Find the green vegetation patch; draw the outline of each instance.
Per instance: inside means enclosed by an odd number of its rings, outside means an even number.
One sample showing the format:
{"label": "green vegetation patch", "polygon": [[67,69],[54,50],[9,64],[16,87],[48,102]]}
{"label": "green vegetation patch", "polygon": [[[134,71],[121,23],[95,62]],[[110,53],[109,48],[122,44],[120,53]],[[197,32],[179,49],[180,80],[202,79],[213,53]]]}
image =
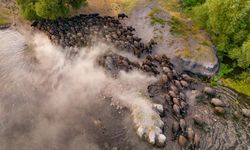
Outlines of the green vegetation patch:
{"label": "green vegetation patch", "polygon": [[220,64],[220,69],[218,73],[214,76],[212,78],[210,82],[212,86],[213,85],[214,86],[219,84],[221,85],[222,83],[220,82],[223,76],[224,76],[232,72],[233,71],[233,67],[232,69],[229,65],[221,63]]}
{"label": "green vegetation patch", "polygon": [[8,11],[2,8],[0,8],[0,25],[6,24],[9,23],[9,15]]}
{"label": "green vegetation patch", "polygon": [[245,72],[241,74],[239,79],[227,78],[222,80],[223,84],[224,85],[236,90],[237,91],[246,95],[250,96],[250,72]]}
{"label": "green vegetation patch", "polygon": [[189,30],[185,23],[183,22],[178,18],[174,16],[172,16],[171,20],[168,22],[170,25],[171,26],[170,31],[171,32],[176,34],[187,35],[187,33]]}
{"label": "green vegetation patch", "polygon": [[179,51],[177,51],[178,54],[187,59],[190,58],[194,57],[193,56],[191,50],[186,48],[187,49],[183,49]]}
{"label": "green vegetation patch", "polygon": [[164,8],[162,9],[168,12],[170,11],[173,12],[182,12],[182,7],[181,3],[177,2],[179,1],[173,0],[158,0],[158,2],[161,7],[162,8]]}
{"label": "green vegetation patch", "polygon": [[203,2],[196,2],[200,4],[199,5],[192,7],[190,11],[190,15],[200,26],[208,31],[212,36],[212,41],[217,47],[221,58],[228,57],[234,62],[230,64],[232,68],[239,67],[244,69],[250,67],[250,0],[240,0],[236,1],[228,0],[207,0]]}
{"label": "green vegetation patch", "polygon": [[0,25],[2,25],[8,23],[7,18],[3,16],[0,14]]}
{"label": "green vegetation patch", "polygon": [[126,13],[130,13],[136,5],[137,1],[138,0],[123,0],[121,4],[121,5],[123,9]]}
{"label": "green vegetation patch", "polygon": [[[224,63],[219,72],[217,76],[212,79],[212,83],[216,83],[217,81],[221,81],[223,85],[233,88],[238,91],[248,95],[250,90],[249,85],[249,78],[250,74],[248,70],[250,66],[250,0],[236,0],[238,1],[230,0],[182,0],[183,3],[186,8],[189,15],[199,26],[205,30],[210,33],[213,44],[215,44],[217,48],[220,62]],[[232,71],[236,73],[232,77],[227,77],[232,75]],[[241,72],[237,72],[240,68]]]}
{"label": "green vegetation patch", "polygon": [[150,24],[153,26],[157,24],[159,24],[163,26],[166,24],[166,20],[163,19],[157,16],[161,11],[161,9],[157,7],[154,7],[148,15],[149,16],[151,20]]}
{"label": "green vegetation patch", "polygon": [[65,1],[59,0],[32,0],[34,1],[28,0],[17,0],[17,4],[20,6],[21,10],[21,15],[27,19],[29,20],[33,20],[41,18],[50,19],[55,19],[59,17],[63,17],[67,15],[73,10],[78,9],[82,6],[86,4],[86,0],[63,0]]}
{"label": "green vegetation patch", "polygon": [[209,47],[212,46],[211,43],[210,43],[207,41],[203,41],[199,43],[202,45],[207,46]]}
{"label": "green vegetation patch", "polygon": [[[213,77],[210,81],[211,85],[213,86],[217,85],[221,85],[229,87],[236,90],[237,91],[246,95],[250,96],[250,71],[246,71],[240,74],[241,75],[233,74],[233,70],[235,70],[229,66],[229,65],[221,63],[220,65],[220,69],[216,76]],[[231,74],[230,76],[227,74]]]}

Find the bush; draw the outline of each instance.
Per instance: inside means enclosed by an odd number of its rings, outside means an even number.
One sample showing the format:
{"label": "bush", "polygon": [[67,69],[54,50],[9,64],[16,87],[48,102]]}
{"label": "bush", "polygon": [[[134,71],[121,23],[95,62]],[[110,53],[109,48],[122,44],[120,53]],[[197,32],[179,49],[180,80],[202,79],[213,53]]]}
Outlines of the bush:
{"label": "bush", "polygon": [[34,20],[40,18],[51,19],[55,19],[59,17],[65,16],[73,9],[77,9],[79,8],[86,3],[86,0],[17,0],[17,4],[19,5],[21,9],[21,13],[26,19],[30,20]]}
{"label": "bush", "polygon": [[248,40],[244,42],[242,46],[238,48],[235,48],[231,51],[229,53],[230,58],[231,58],[237,61],[237,66],[238,66],[245,69],[246,67],[247,69],[250,65],[250,36]]}
{"label": "bush", "polygon": [[238,78],[229,78],[223,79],[223,84],[227,86],[236,90],[237,91],[247,95],[250,96],[250,72],[249,70],[245,72],[241,74],[240,74]]}
{"label": "bush", "polygon": [[[225,55],[231,58],[236,61],[236,65],[240,67],[245,68],[249,67],[249,54],[250,48],[249,50],[249,45],[247,41],[250,31],[250,2],[247,0],[222,0],[224,1],[216,0],[207,0],[208,12],[208,17],[209,21],[207,26],[209,31],[213,33],[214,35],[213,39],[218,48],[219,51],[224,52]],[[246,62],[245,66],[240,62]]]}
{"label": "bush", "polygon": [[[211,33],[213,42],[217,47],[221,58],[228,57],[235,61],[231,67],[237,67],[246,68],[250,67],[250,48],[249,44],[250,34],[250,0],[206,0],[206,2],[201,5],[195,6],[192,8],[191,13],[195,21],[199,23],[201,27],[205,28],[209,32]],[[184,1],[188,2],[192,2],[196,3],[196,0]]]}
{"label": "bush", "polygon": [[226,86],[236,89],[236,90],[245,94],[250,95],[249,91],[250,89],[250,72],[248,68],[250,67],[250,0],[206,0],[206,2],[200,5],[193,3],[190,12],[192,17],[202,28],[207,30],[211,34],[211,38],[213,42],[217,47],[220,61],[220,69],[217,75],[212,78],[211,83],[214,85],[219,82]]}
{"label": "bush", "polygon": [[231,73],[233,70],[230,66],[226,64],[220,63],[220,69],[216,76],[213,76],[211,80],[211,84],[213,85],[217,85],[220,79],[227,74]]}
{"label": "bush", "polygon": [[202,4],[204,5],[201,5],[194,7],[191,11],[192,16],[194,21],[198,23],[201,28],[205,29],[207,28],[208,20],[208,8],[206,4]]}

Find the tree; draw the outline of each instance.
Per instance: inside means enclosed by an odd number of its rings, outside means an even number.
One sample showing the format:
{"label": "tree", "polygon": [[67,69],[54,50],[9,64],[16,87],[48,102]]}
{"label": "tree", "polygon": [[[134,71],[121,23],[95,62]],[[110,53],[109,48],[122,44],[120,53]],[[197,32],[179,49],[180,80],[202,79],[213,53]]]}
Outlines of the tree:
{"label": "tree", "polygon": [[217,45],[219,51],[223,53],[227,56],[236,61],[236,65],[242,68],[246,68],[250,66],[249,61],[249,55],[250,51],[249,46],[249,38],[248,38],[250,31],[250,1],[248,0],[207,0],[208,14],[208,19],[209,19],[207,27],[210,32],[214,35],[213,39]]}
{"label": "tree", "polygon": [[244,42],[242,46],[238,48],[234,48],[231,52],[230,50],[229,56],[233,59],[237,61],[237,65],[242,68],[246,68],[245,69],[250,67],[250,35],[248,39],[248,40]]}
{"label": "tree", "polygon": [[35,5],[36,14],[41,17],[44,18],[51,19],[55,19],[61,16],[64,16],[69,13],[70,9],[67,5],[60,0],[39,0]]}
{"label": "tree", "polygon": [[74,9],[78,9],[82,6],[86,4],[86,0],[17,0],[17,2],[21,9],[21,13],[26,19],[30,20],[34,20],[40,18],[51,19],[55,19],[59,17],[65,16],[70,13],[70,11]]}
{"label": "tree", "polygon": [[21,15],[25,17],[26,19],[30,20],[37,19],[38,17],[35,11],[35,5],[34,7],[35,2],[31,0],[17,0],[17,3],[20,7],[21,11]]}
{"label": "tree", "polygon": [[[249,48],[250,24],[250,0],[206,0],[206,2],[201,5],[196,6],[192,8],[192,12],[193,18],[204,28],[211,33],[213,43],[216,45],[221,58],[228,57],[234,60],[232,68],[237,66],[242,68],[246,68],[250,67],[249,61],[250,46]],[[183,0],[186,1],[194,1],[196,0]]]}

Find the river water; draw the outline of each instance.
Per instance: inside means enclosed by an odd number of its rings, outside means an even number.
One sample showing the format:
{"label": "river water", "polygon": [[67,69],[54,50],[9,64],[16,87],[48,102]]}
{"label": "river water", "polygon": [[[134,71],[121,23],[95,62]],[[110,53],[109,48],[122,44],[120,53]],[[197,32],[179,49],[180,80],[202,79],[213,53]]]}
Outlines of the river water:
{"label": "river water", "polygon": [[[82,102],[78,101],[77,95],[81,95],[81,91],[66,85],[72,84],[63,75],[66,71],[60,68],[66,61],[61,59],[60,54],[49,51],[45,53],[40,53],[39,51],[51,49],[45,45],[41,45],[37,52],[27,46],[34,38],[25,36],[13,29],[0,30],[0,131],[0,150],[38,150],[42,149],[55,150],[59,149],[76,150],[81,149],[84,147],[90,149],[111,149],[113,145],[121,149],[155,149],[137,139],[131,128],[131,121],[128,116],[126,111],[118,113],[110,109],[103,109],[110,106],[102,101],[95,102],[91,101],[87,106]],[[202,127],[194,127],[196,132],[200,133],[200,149],[237,149],[250,150],[250,134],[248,125],[250,121],[246,118],[242,117],[237,118],[233,114],[240,111],[243,108],[250,108],[250,98],[225,87],[215,87],[219,97],[229,104],[226,115],[218,116],[213,113],[213,110],[207,101],[203,102],[190,102],[188,124],[193,124],[192,117],[199,115],[206,125]],[[92,127],[93,119],[98,125],[98,119],[106,118],[103,121],[107,128],[98,130]],[[176,141],[169,141],[164,149],[180,149]],[[75,100],[72,102],[62,102],[68,95]],[[63,90],[52,95],[50,91],[60,88],[68,90]],[[54,72],[61,72],[62,76],[57,76],[54,79]],[[92,84],[102,84],[93,82],[90,77]],[[68,84],[61,85],[60,82],[64,82]],[[167,131],[166,135],[171,135]],[[86,72],[90,71],[87,68]],[[34,41],[39,43],[41,41]],[[66,95],[64,93],[71,93]],[[43,57],[45,61],[42,61]],[[52,99],[47,99],[53,97]]]}

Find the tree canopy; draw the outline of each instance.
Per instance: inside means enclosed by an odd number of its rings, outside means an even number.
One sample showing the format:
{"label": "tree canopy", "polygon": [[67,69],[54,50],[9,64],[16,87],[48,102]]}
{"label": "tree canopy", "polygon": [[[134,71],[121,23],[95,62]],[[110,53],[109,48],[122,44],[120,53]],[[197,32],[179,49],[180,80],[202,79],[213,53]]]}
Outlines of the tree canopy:
{"label": "tree canopy", "polygon": [[220,60],[220,69],[217,75],[212,78],[211,83],[213,84],[217,84],[219,80],[223,78],[223,84],[244,93],[249,95],[250,71],[250,0],[204,0],[204,2],[200,2],[203,0],[181,0],[189,12],[194,21],[198,23],[200,27],[204,29],[210,33],[212,41],[217,47]]}
{"label": "tree canopy", "polygon": [[21,13],[26,19],[30,20],[39,19],[37,18],[54,19],[67,15],[70,11],[74,9],[78,9],[82,6],[86,4],[86,0],[17,0],[17,4],[19,5],[21,9]]}
{"label": "tree canopy", "polygon": [[192,2],[192,6],[193,6],[191,11],[196,21],[198,21],[201,26],[211,33],[213,42],[215,43],[222,58],[227,56],[233,60],[232,67],[240,67],[244,69],[250,67],[250,0],[207,0],[203,2],[202,0],[183,0],[184,4]]}

